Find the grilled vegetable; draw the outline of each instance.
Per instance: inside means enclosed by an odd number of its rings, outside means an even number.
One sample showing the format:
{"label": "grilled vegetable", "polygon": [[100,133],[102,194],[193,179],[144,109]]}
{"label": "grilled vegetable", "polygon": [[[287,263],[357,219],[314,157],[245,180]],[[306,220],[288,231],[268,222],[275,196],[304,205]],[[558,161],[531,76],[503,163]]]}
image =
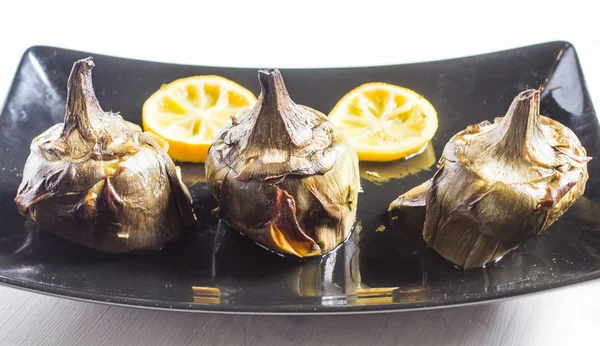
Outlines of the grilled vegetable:
{"label": "grilled vegetable", "polygon": [[[427,190],[426,211],[423,233],[424,240],[442,256],[459,266],[467,268],[479,267],[496,260],[517,247],[523,242],[545,230],[554,222],[583,194],[588,176],[586,151],[572,131],[558,122],[539,114],[539,91],[528,90],[519,94],[514,100],[505,117],[496,119],[494,123],[485,122],[471,126],[455,135],[447,144],[438,165],[438,170]],[[389,207],[393,210],[411,208],[418,211],[425,194],[413,192],[410,196],[402,196]]]}
{"label": "grilled vegetable", "polygon": [[332,250],[347,238],[354,223],[357,203],[357,194],[360,188],[357,154],[348,146],[343,135],[333,127],[323,114],[313,109],[295,104],[289,97],[279,70],[260,70],[258,74],[262,93],[254,107],[232,118],[232,124],[225,127],[212,144],[206,160],[206,174],[209,185],[218,202],[218,216],[228,224],[253,240],[276,252],[303,257],[322,255]]}
{"label": "grilled vegetable", "polygon": [[120,115],[102,110],[93,90],[91,74],[94,65],[91,58],[76,61],[68,79],[66,112],[64,123],[56,124],[34,139],[31,145],[31,152],[24,169],[22,182],[15,200],[20,212],[29,216],[42,227],[71,241],[106,252],[119,253],[135,250],[158,249],[178,234],[181,227],[194,221],[190,195],[181,181],[178,170],[164,150],[165,143],[157,143],[150,135],[143,133],[138,126],[123,120]]}

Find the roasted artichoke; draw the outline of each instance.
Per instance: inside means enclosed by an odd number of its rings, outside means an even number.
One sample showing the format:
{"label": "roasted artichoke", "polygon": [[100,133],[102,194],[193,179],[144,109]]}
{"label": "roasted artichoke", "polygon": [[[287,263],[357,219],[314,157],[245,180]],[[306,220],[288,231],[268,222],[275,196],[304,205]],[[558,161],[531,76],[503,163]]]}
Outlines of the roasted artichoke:
{"label": "roasted artichoke", "polygon": [[135,125],[123,120],[120,114],[102,111],[93,89],[91,75],[94,64],[91,58],[76,61],[68,79],[66,112],[64,122],[53,126],[32,141],[30,155],[24,167],[23,178],[15,200],[20,212],[31,217],[40,226],[71,241],[106,252],[119,253],[135,250],[158,249],[179,233],[180,228],[194,221],[190,195],[180,178],[178,170],[161,145]]}
{"label": "roasted artichoke", "polygon": [[572,131],[558,122],[539,114],[540,96],[538,90],[528,90],[519,94],[512,103],[506,115],[491,124],[487,121],[468,127],[451,138],[444,150],[433,179],[417,190],[409,191],[410,196],[401,196],[389,206],[391,210],[399,209],[405,213],[419,214],[418,210],[426,196],[426,209],[423,233],[424,240],[441,255],[455,264],[465,268],[479,267],[496,260],[517,247],[523,242],[545,230],[554,222],[583,194],[588,176],[586,151]]}
{"label": "roasted artichoke", "polygon": [[348,145],[342,133],[336,130],[323,114],[311,108],[296,104],[290,99],[279,70],[269,69],[258,72],[261,92],[258,102],[254,107],[233,117],[232,124],[225,127],[212,144],[206,160],[206,175],[210,188],[218,202],[217,214],[225,222],[250,238],[275,252],[303,257],[322,255],[332,250],[347,238],[354,223],[357,203],[357,195],[360,187],[357,155]]}

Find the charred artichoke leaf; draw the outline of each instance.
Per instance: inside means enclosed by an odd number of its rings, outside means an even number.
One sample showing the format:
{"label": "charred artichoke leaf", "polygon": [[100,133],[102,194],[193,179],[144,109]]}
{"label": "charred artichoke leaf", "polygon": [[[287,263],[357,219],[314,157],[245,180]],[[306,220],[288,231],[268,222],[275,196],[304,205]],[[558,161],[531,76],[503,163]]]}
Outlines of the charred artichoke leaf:
{"label": "charred artichoke leaf", "polygon": [[431,179],[430,179],[404,193],[391,203],[388,210],[391,211],[401,208],[412,208],[418,213],[422,213],[423,217],[423,222],[425,215],[426,199],[429,188],[431,184]]}
{"label": "charred artichoke leaf", "polygon": [[23,176],[15,201],[21,213],[27,215],[44,228],[71,241],[106,252],[120,253],[134,250],[157,249],[178,234],[180,227],[192,223],[195,219],[191,206],[191,196],[183,184],[175,166],[162,147],[149,135],[142,132],[139,126],[125,121],[119,114],[103,111],[95,95],[91,78],[94,65],[92,58],[85,58],[74,63],[67,85],[67,101],[64,123],[54,125],[32,141],[30,155],[25,165]]}
{"label": "charred artichoke leaf", "polygon": [[411,231],[417,231],[422,233],[426,212],[426,201],[432,178],[406,192],[390,203],[388,210],[390,217],[394,220],[401,220],[407,224],[411,225]]}
{"label": "charred artichoke leaf", "polygon": [[[468,127],[451,138],[444,150],[438,165],[438,169],[427,189],[426,210],[423,233],[424,240],[441,255],[458,266],[469,268],[479,267],[496,260],[517,247],[523,242],[545,230],[554,222],[583,194],[588,176],[586,151],[572,131],[558,122],[539,114],[539,90],[528,90],[519,94],[512,103],[506,115],[493,123],[485,122]],[[406,209],[415,205],[409,203],[411,197],[403,195],[389,207],[393,210]]]}
{"label": "charred artichoke leaf", "polygon": [[274,68],[258,72],[261,91],[257,104],[252,108],[232,117],[232,123],[224,128],[214,141],[207,156],[206,167],[207,182],[219,203],[218,216],[231,226],[260,244],[276,252],[304,257],[321,255],[332,250],[347,238],[355,220],[357,197],[360,187],[357,156],[347,143],[342,133],[336,130],[323,114],[311,108],[295,104],[290,98],[279,71]]}

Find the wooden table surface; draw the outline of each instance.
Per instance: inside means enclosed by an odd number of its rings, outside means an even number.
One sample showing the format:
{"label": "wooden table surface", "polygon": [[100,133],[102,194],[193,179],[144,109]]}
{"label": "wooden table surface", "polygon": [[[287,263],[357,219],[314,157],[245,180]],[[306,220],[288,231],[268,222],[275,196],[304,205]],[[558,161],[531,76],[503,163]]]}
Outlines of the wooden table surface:
{"label": "wooden table surface", "polygon": [[[482,53],[554,40],[570,40],[577,48],[593,101],[600,106],[600,28],[595,2],[572,0],[567,2],[510,0],[494,3],[475,1],[430,1],[396,2],[380,0],[331,2],[312,0],[298,2],[276,1],[237,1],[185,2],[174,0],[157,4],[152,2],[107,0],[101,2],[55,1],[5,1],[0,4],[0,99],[6,95],[21,54],[31,45],[49,45],[120,56],[178,63],[230,66],[267,66],[288,67],[377,65],[442,59]],[[85,303],[0,287],[0,345],[286,345],[380,344],[555,345],[598,344],[596,332],[600,325],[600,282],[593,282],[532,296],[490,304],[417,312],[336,316],[252,316],[201,314],[146,310]]]}

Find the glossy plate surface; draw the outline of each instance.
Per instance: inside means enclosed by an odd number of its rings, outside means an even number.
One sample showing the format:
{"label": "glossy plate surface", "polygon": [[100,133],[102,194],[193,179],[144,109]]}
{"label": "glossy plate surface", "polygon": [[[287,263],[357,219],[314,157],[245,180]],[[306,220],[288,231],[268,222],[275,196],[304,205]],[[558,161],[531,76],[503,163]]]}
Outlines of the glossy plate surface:
{"label": "glossy plate surface", "polygon": [[[335,69],[282,69],[290,95],[298,103],[329,112],[339,98],[362,82],[379,81],[402,85],[423,94],[438,110],[440,127],[426,153],[409,160],[383,165],[361,165],[363,192],[359,198],[358,225],[351,238],[335,252],[322,259],[299,261],[274,255],[222,225],[209,213],[216,204],[205,183],[203,165],[182,164],[184,180],[192,192],[199,222],[179,239],[160,252],[151,254],[106,255],[70,243],[40,229],[19,213],[13,201],[32,139],[50,126],[63,120],[67,78],[73,62],[92,54],[46,47],[34,47],[24,54],[0,117],[0,282],[27,289],[73,298],[126,305],[198,311],[285,313],[354,312],[417,309],[477,302],[519,295],[567,285],[600,277],[600,129],[574,48],[561,41],[507,51],[453,60],[407,65]],[[520,90],[544,86],[542,97],[542,113],[567,125],[577,134],[593,159],[589,164],[590,179],[584,196],[549,230],[486,268],[467,271],[455,268],[424,245],[419,233],[411,232],[406,224],[390,220],[387,214],[388,204],[401,193],[431,177],[439,154],[450,137],[470,124],[504,115],[512,99]],[[258,94],[257,69],[187,66],[137,61],[93,54],[95,59],[94,82],[99,100],[104,109],[118,111],[129,121],[140,123],[142,102],[163,84],[181,77],[199,74],[217,74],[236,81]],[[404,177],[381,182],[387,176]]]}

